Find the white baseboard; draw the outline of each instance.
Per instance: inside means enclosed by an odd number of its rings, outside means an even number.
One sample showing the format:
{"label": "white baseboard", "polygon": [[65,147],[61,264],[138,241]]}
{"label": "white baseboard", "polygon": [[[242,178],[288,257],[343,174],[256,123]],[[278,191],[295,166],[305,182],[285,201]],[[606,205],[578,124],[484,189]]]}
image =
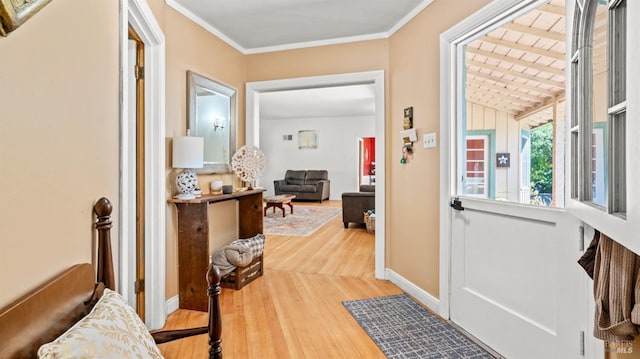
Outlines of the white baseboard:
{"label": "white baseboard", "polygon": [[440,308],[440,304],[439,299],[428,293],[397,273],[392,270],[387,268],[385,271],[385,275],[386,279],[390,281],[399,287],[435,313],[439,313]]}
{"label": "white baseboard", "polygon": [[179,309],[179,296],[177,295],[175,296],[170,298],[166,301],[165,305],[167,316]]}

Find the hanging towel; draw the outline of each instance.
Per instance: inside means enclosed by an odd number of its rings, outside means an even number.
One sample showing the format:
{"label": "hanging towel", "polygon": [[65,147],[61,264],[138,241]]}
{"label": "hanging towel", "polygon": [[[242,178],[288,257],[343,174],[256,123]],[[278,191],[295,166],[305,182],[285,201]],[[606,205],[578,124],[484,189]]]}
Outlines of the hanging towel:
{"label": "hanging towel", "polygon": [[640,303],[640,296],[638,291],[640,290],[639,273],[640,260],[636,254],[611,239],[605,235],[601,233],[595,259],[594,276],[594,291],[596,306],[594,336],[600,339],[615,342],[626,340],[632,340],[639,334],[636,325],[640,323],[640,307],[635,303]]}

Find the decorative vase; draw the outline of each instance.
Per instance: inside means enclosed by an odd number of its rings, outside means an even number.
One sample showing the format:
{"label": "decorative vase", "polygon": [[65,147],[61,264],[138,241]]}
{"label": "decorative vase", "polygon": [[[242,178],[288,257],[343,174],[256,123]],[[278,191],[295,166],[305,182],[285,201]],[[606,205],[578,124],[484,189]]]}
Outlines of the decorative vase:
{"label": "decorative vase", "polygon": [[215,192],[220,192],[222,189],[223,185],[223,181],[219,180],[214,180],[210,182],[210,189],[212,193]]}
{"label": "decorative vase", "polygon": [[197,178],[194,172],[190,169],[186,169],[177,175],[176,185],[179,192],[177,198],[182,199],[192,199],[196,197],[193,193],[197,186]]}

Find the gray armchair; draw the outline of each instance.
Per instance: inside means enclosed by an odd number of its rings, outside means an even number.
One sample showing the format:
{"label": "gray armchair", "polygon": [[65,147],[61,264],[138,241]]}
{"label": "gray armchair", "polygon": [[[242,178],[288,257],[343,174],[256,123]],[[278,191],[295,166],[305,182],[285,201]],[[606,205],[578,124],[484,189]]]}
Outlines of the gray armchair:
{"label": "gray armchair", "polygon": [[327,170],[287,170],[284,179],[274,181],[274,189],[276,195],[287,194],[291,194],[296,195],[295,200],[316,200],[321,202],[330,197],[330,183]]}
{"label": "gray armchair", "polygon": [[360,192],[346,192],[342,194],[342,209],[344,228],[348,228],[349,223],[364,224],[364,212],[370,209],[375,209],[375,185],[360,185]]}

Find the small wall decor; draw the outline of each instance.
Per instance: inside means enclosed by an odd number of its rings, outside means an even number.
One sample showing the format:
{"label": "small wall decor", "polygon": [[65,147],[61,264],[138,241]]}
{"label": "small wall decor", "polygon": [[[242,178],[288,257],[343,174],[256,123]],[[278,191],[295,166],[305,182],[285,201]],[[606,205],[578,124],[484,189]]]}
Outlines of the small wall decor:
{"label": "small wall decor", "polygon": [[298,149],[316,149],[318,145],[318,136],[316,130],[299,130],[298,133]]}
{"label": "small wall decor", "polygon": [[413,128],[413,107],[409,107],[404,109],[403,129],[406,130]]}
{"label": "small wall decor", "polygon": [[416,131],[413,127],[413,107],[409,107],[404,109],[403,125],[403,129],[400,133],[403,144],[402,151],[402,156],[400,162],[402,164],[406,164],[408,156],[413,153],[413,142],[417,140],[417,135]]}
{"label": "small wall decor", "polygon": [[52,0],[12,0],[8,1],[0,1],[0,36],[8,36],[9,33],[15,30],[42,8]]}
{"label": "small wall decor", "polygon": [[409,155],[413,154],[413,149],[411,145],[404,145],[402,148],[402,156],[400,162],[401,164],[405,164],[407,163],[407,159]]}
{"label": "small wall decor", "polygon": [[501,168],[509,168],[510,166],[510,153],[496,153],[496,167]]}

